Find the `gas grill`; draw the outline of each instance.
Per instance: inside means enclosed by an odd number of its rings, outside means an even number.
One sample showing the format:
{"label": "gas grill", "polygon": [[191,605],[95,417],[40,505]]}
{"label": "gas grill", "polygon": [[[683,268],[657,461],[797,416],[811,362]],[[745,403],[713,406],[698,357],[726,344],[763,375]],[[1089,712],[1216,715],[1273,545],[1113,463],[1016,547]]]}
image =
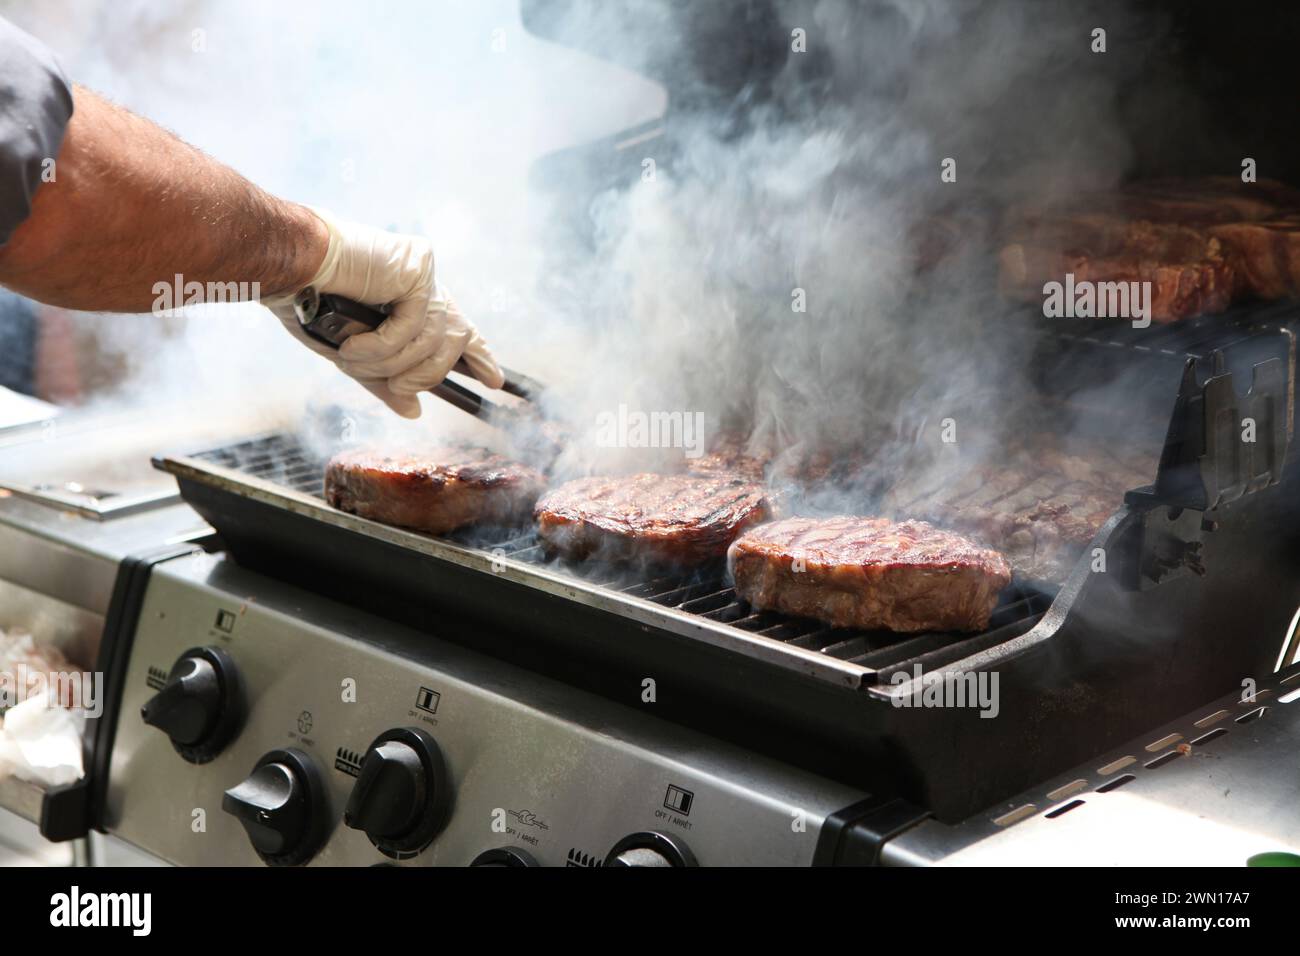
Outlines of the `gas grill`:
{"label": "gas grill", "polygon": [[[783,376],[816,375],[816,362],[771,363],[781,403],[761,424],[779,432],[788,407],[816,424],[880,412],[909,466],[925,464],[924,429],[957,403],[992,475],[1007,456],[1095,448],[1124,465],[1149,452],[1149,475],[1114,492],[1113,511],[1065,574],[1049,581],[1016,578],[980,634],[845,630],[748,606],[719,564],[683,571],[553,557],[531,527],[475,528],[440,538],[370,521],[326,504],[324,430],[294,420],[195,433],[221,402],[185,409],[179,430],[129,449],[92,420],[48,450],[0,456],[0,596],[49,617],[104,679],[105,716],[87,725],[87,778],[64,789],[5,783],[0,799],[55,841],[83,837],[90,827],[170,863],[220,865],[753,865],[1242,861],[1250,854],[1297,848],[1289,767],[1300,722],[1300,465],[1294,435],[1296,301],[1271,302],[1144,328],[1114,319],[1057,319],[1009,305],[990,288],[1005,203],[1073,189],[1076,170],[1108,182],[1234,174],[1245,142],[1263,177],[1300,183],[1300,162],[1283,127],[1287,31],[1262,16],[1232,21],[1169,3],[1170,38],[1189,45],[1171,58],[1138,36],[1147,19],[1106,16],[1113,47],[1094,57],[1073,25],[1013,17],[1014,85],[941,100],[994,72],[941,41],[887,4],[847,27],[824,2],[713,4],[643,4],[593,32],[556,0],[522,0],[527,31],[619,63],[662,83],[670,106],[654,121],[547,155],[531,171],[544,228],[530,238],[546,316],[600,325],[625,304],[601,283],[624,284],[619,197],[663,169],[656,204],[682,185],[716,186],[754,157],[728,148],[761,133],[778,151],[736,200],[667,232],[629,233],[644,248],[702,255],[681,296],[655,254],[641,260],[633,305],[670,313],[701,282],[701,311],[736,319],[731,344],[702,335],[645,358],[646,378],[671,361],[730,373],[727,344],[763,350],[744,356],[762,366],[789,341],[766,333],[769,318],[788,322],[785,283],[826,288],[824,354],[846,342],[832,387],[870,363],[870,351],[916,314],[878,383],[831,415],[822,393]],[[903,278],[910,228],[949,217],[958,254]],[[879,123],[898,149],[849,136],[819,174],[821,110],[838,124]],[[1186,73],[1205,110],[1154,112],[1145,94]],[[833,465],[824,496],[865,513],[896,475],[867,476],[850,499],[831,486],[855,465]],[[140,466],[154,453],[152,481],[113,486],[95,445]],[[895,55],[836,64],[861,28],[864,53],[896,35]],[[774,396],[720,388],[718,405],[729,416]],[[933,179],[929,150],[961,157],[962,182]],[[814,56],[795,56],[789,28],[809,26]],[[999,38],[1000,33],[964,30],[957,10],[939,34]],[[961,704],[928,692],[976,688]],[[1041,56],[1056,36],[1076,45]],[[788,138],[799,162],[778,161]]]}
{"label": "gas grill", "polygon": [[[928,671],[1028,631],[1046,610],[1051,598],[1040,591],[1012,588],[1002,595],[989,631],[973,637],[943,633],[910,636],[886,632],[863,632],[825,626],[817,622],[749,608],[726,581],[725,568],[715,564],[699,570],[649,576],[602,562],[574,563],[549,556],[532,528],[476,529],[437,538],[400,529],[383,528],[403,546],[423,551],[431,557],[475,567],[485,553],[499,575],[508,561],[521,579],[544,591],[612,609],[649,624],[667,621],[670,629],[728,650],[855,689],[886,681],[891,673],[920,663]],[[368,533],[383,526],[322,506],[325,460],[311,456],[292,435],[276,434],[178,459],[160,458],[159,465],[179,476],[228,474],[230,491],[260,499],[259,489],[287,509],[310,508],[314,517],[330,521],[343,518],[344,524]]]}
{"label": "gas grill", "polygon": [[[748,608],[729,587],[722,568],[645,579],[624,568],[550,561],[529,530],[483,531],[442,539],[386,526],[330,508],[321,498],[323,463],[289,435],[275,434],[193,454],[160,456],[154,464],[176,475],[183,497],[214,526],[239,564],[417,628],[438,625],[450,639],[621,702],[636,704],[647,677],[657,684],[658,714],[847,783],[908,801],[944,820],[958,820],[1205,700],[1247,677],[1271,673],[1300,601],[1294,467],[1289,467],[1294,394],[1293,308],[1270,307],[1161,329],[1042,324],[1043,356],[1090,348],[1149,361],[1140,389],[1173,405],[1159,467],[1150,486],[1132,489],[1092,542],[1107,553],[1107,572],[1094,574],[1086,554],[1057,590],[1025,583],[1004,594],[988,631],[974,635],[855,632]],[[927,679],[995,671],[1000,682],[1000,719],[983,719],[975,709],[908,707]],[[1252,447],[1234,440],[1250,418],[1260,439]],[[1070,402],[1069,379],[1053,375],[1054,398]],[[1232,598],[1248,590],[1258,597],[1245,608]],[[1161,693],[1149,693],[1158,672]]]}

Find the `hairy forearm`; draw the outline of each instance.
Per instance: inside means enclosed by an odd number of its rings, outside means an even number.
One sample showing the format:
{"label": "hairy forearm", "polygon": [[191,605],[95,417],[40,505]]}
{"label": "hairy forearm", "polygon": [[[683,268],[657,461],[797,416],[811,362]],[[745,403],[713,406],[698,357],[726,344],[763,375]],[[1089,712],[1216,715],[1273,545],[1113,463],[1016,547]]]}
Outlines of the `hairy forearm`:
{"label": "hairy forearm", "polygon": [[37,191],[30,216],[0,250],[0,283],[41,302],[79,310],[130,312],[150,311],[157,298],[155,283],[172,285],[178,273],[186,283],[256,283],[262,297],[295,290],[310,280],[325,254],[329,236],[324,225],[306,208],[272,197],[235,172],[153,124],[78,86],[74,94],[75,110],[55,164],[54,177]]}

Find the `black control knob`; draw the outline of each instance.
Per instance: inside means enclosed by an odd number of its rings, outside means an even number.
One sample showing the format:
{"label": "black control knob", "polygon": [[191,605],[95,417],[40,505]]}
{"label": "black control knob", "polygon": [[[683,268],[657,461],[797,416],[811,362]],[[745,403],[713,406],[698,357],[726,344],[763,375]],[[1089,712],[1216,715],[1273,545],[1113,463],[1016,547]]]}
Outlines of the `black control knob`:
{"label": "black control knob", "polygon": [[224,792],[221,808],[240,821],[258,855],[270,865],[295,865],[306,862],[319,849],[326,835],[329,813],[325,783],[315,763],[307,754],[295,749],[271,751],[260,759],[247,779]]}
{"label": "black control knob", "polygon": [[695,867],[697,863],[691,851],[678,839],[656,832],[643,832],[633,834],[619,841],[608,853],[603,864],[607,867]]}
{"label": "black control knob", "polygon": [[143,721],[165,732],[180,755],[194,763],[204,763],[216,756],[239,731],[245,710],[242,682],[234,662],[226,652],[215,646],[189,649],[177,659],[160,691],[140,708]]}
{"label": "black control knob", "polygon": [[363,831],[380,852],[401,860],[416,855],[428,846],[445,824],[451,797],[451,789],[440,749],[430,734],[415,728],[401,728],[384,732],[372,742],[362,761],[359,774],[344,813],[346,826]]}
{"label": "black control knob", "polygon": [[488,850],[480,854],[470,863],[470,867],[535,867],[539,865],[535,859],[526,851],[513,847],[502,847]]}

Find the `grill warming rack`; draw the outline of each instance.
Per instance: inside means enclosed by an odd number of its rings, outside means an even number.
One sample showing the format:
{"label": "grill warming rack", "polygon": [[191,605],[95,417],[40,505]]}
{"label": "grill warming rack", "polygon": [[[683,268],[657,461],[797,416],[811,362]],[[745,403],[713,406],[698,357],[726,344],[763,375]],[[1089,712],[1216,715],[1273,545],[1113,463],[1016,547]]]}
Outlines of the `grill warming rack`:
{"label": "grill warming rack", "polygon": [[1138,355],[1161,356],[1181,361],[1187,358],[1206,359],[1214,352],[1239,348],[1262,336],[1270,337],[1294,322],[1297,310],[1295,302],[1281,301],[1275,303],[1242,305],[1221,314],[1198,316],[1163,325],[1153,324],[1145,328],[1134,327],[1130,321],[1089,318],[1068,318],[1036,319],[1034,327],[1039,334],[1062,345],[1076,353],[1080,347],[1099,347],[1127,354],[1130,359]]}

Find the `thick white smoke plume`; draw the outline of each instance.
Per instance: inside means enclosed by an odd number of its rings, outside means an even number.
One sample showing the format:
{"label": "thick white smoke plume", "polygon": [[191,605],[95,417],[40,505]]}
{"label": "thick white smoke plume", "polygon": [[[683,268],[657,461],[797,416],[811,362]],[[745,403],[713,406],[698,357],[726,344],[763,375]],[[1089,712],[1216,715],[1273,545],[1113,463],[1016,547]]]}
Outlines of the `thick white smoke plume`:
{"label": "thick white smoke plume", "polygon": [[[1143,115],[1152,105],[1118,96],[1161,30],[1117,4],[983,3],[936,0],[685,3],[657,0],[525,4],[552,43],[526,33],[516,3],[78,3],[47,1],[0,8],[59,49],[72,76],[157,119],[278,194],[332,208],[342,215],[435,237],[441,274],[506,362],[555,386],[550,407],[578,438],[563,467],[589,469],[600,457],[582,440],[601,414],[617,408],[703,413],[715,434],[731,429],[755,450],[798,459],[825,452],[888,467],[918,444],[935,443],[939,421],[955,418],[970,450],[1030,426],[1004,400],[1019,394],[1033,339],[993,294],[992,229],[1008,202],[1118,181],[1131,158],[1120,114]],[[318,369],[269,319],[208,316],[136,365],[135,393],[224,388]],[[339,375],[315,374],[312,388],[360,402]],[[1097,26],[1127,52],[1097,56],[1089,43]],[[596,144],[572,162],[535,160],[585,141]],[[128,319],[107,337],[139,351]],[[454,412],[440,409],[435,430],[462,426]],[[952,159],[956,182],[940,178]]]}
{"label": "thick white smoke plume", "polygon": [[[672,77],[686,106],[669,111],[663,134],[625,150],[622,179],[590,203],[591,247],[560,271],[574,291],[571,322],[597,331],[594,355],[573,357],[584,372],[560,406],[582,424],[619,401],[633,408],[703,410],[717,430],[737,429],[754,453],[775,454],[795,471],[821,457],[869,464],[871,476],[823,497],[818,506],[856,510],[871,506],[872,488],[892,482],[904,460],[916,472],[915,445],[925,445],[944,467],[969,467],[1025,430],[1071,428],[1062,411],[1035,422],[1026,373],[1035,341],[1024,318],[994,295],[998,214],[1012,203],[1115,183],[1131,159],[1119,112],[1147,107],[1118,97],[1160,29],[1114,5],[924,2],[733,4],[731,16],[663,18],[663,3],[568,4],[561,36],[597,49],[620,50],[618,38],[648,32],[647,42],[622,49],[622,57],[649,74]],[[739,59],[728,43],[743,39],[768,57],[749,69],[750,83],[727,89],[710,64]],[[1090,48],[1096,25],[1129,52],[1107,59]],[[939,441],[941,422],[954,421],[962,440],[948,447]],[[741,11],[766,13],[755,37]]]}

